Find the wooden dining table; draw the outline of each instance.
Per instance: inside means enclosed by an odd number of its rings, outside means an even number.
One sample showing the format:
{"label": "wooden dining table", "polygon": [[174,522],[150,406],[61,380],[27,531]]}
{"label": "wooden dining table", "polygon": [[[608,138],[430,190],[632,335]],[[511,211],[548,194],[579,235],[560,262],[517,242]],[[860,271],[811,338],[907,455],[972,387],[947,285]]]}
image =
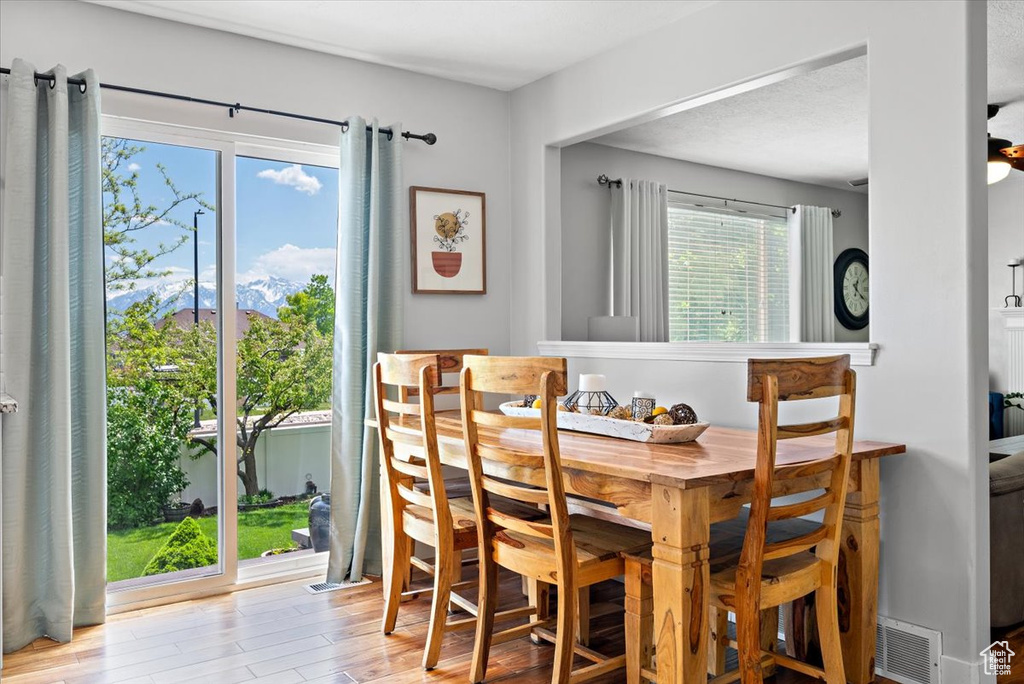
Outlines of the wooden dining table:
{"label": "wooden dining table", "polygon": [[[653,588],[658,682],[662,684],[705,683],[708,652],[709,541],[711,524],[735,518],[750,499],[756,458],[756,431],[711,426],[694,442],[678,444],[653,444],[559,430],[559,445],[567,493],[613,505],[622,516],[651,526],[653,545]],[[855,441],[842,528],[839,587],[840,627],[844,663],[849,683],[866,684],[874,680],[879,544],[879,458],[906,452],[905,445],[872,441]],[[444,465],[467,469],[460,416],[455,410],[437,413],[439,453]],[[831,453],[834,441],[822,435],[779,442],[777,458],[778,466],[816,459]],[[513,449],[539,451],[541,438],[536,431],[502,428],[480,428],[494,433],[489,438]],[[539,486],[544,485],[544,474],[535,470],[495,465],[504,469],[491,474]],[[811,476],[802,482],[790,480],[784,486],[802,485],[801,490],[816,484]],[[776,496],[786,495],[786,489],[777,488]]]}

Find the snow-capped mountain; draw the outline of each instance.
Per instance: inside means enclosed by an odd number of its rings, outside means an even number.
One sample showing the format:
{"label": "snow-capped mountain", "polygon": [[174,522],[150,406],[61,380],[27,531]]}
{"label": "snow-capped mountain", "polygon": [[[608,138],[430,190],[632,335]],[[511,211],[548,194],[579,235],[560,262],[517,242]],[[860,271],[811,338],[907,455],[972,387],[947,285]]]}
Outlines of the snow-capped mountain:
{"label": "snow-capped mountain", "polygon": [[[250,281],[236,286],[236,306],[240,309],[253,309],[276,319],[278,307],[286,304],[285,296],[302,290],[306,284],[271,276]],[[142,300],[151,294],[155,294],[159,300],[158,315],[193,307],[193,287],[185,281],[171,282],[159,283],[127,292],[109,292],[107,298],[107,310],[122,311],[131,304]],[[200,308],[216,308],[216,289],[214,283],[200,281],[199,296]]]}

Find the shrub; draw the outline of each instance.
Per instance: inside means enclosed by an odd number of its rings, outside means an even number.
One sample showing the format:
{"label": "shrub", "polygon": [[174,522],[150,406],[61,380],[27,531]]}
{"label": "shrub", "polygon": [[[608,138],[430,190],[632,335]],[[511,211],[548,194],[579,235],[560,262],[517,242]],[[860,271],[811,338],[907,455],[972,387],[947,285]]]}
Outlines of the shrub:
{"label": "shrub", "polygon": [[195,520],[187,516],[175,529],[163,546],[157,552],[143,570],[143,576],[147,576],[213,565],[217,563],[217,552],[216,543],[204,534]]}
{"label": "shrub", "polygon": [[108,525],[113,528],[136,527],[150,524],[161,515],[161,507],[190,483],[178,464],[182,446],[186,443],[192,423],[191,411],[181,410],[168,387],[156,380],[138,381],[135,386],[113,386],[108,389],[107,458]]}
{"label": "shrub", "polygon": [[265,488],[262,488],[257,494],[251,495],[240,495],[238,498],[238,504],[251,505],[268,503],[274,500],[275,496],[272,492]]}

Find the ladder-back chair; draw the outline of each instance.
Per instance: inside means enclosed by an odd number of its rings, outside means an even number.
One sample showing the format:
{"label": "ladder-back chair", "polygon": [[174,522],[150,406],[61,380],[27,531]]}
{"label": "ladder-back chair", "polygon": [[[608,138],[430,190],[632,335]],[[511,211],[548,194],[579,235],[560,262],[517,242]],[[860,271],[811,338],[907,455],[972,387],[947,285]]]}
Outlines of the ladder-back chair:
{"label": "ladder-back chair", "polygon": [[[619,553],[641,550],[651,545],[650,533],[583,516],[569,516],[560,459],[556,421],[557,397],[566,393],[566,360],[562,358],[527,357],[466,357],[461,379],[463,427],[479,537],[480,609],[470,676],[472,682],[484,681],[491,646],[532,633],[555,644],[552,683],[583,682],[624,667],[625,656],[608,658],[576,642],[575,627],[579,589],[623,574],[624,563]],[[531,623],[493,633],[493,617],[497,599],[497,574],[499,565],[545,586],[558,586],[557,617],[550,619],[545,591],[531,592]],[[540,417],[508,416],[483,411],[484,394],[537,394],[541,400]],[[496,495],[529,504],[547,506],[550,518],[543,521],[531,521],[499,511],[492,503]],[[573,655],[579,655],[593,663],[572,672]],[[554,634],[547,627],[556,626]]]}
{"label": "ladder-back chair", "polygon": [[[759,403],[757,460],[747,529],[738,563],[711,574],[710,605],[736,613],[739,671],[715,678],[713,684],[739,680],[744,684],[762,683],[764,665],[773,663],[820,679],[830,684],[845,684],[838,620],[837,581],[840,535],[852,454],[855,409],[856,379],[847,355],[833,357],[774,360],[751,359],[748,363],[748,401]],[[818,668],[762,647],[761,610],[786,604],[813,591],[824,667]],[[835,433],[833,453],[812,461],[776,466],[777,441]],[[827,420],[791,425],[778,425],[778,402],[838,397],[838,415]],[[803,517],[821,511],[822,520],[814,529],[798,537],[776,542],[766,541],[771,523]],[[795,503],[773,504],[773,497],[782,491],[789,493],[824,491]]]}
{"label": "ladder-back chair", "polygon": [[[439,364],[440,374],[434,389],[435,411],[457,409],[457,402],[444,403],[448,399],[453,399],[457,401],[459,393],[459,379],[463,364],[463,357],[467,355],[488,355],[489,351],[485,348],[468,349],[439,349],[399,350],[393,353],[407,355],[437,355]],[[461,498],[469,499],[471,495],[469,480],[464,471],[445,473],[444,484],[448,497],[452,499]],[[399,400],[406,403],[416,401],[421,392],[416,385],[399,387]],[[418,491],[429,492],[429,484],[426,480],[417,478],[413,485]],[[406,568],[405,581],[407,588],[411,579],[412,564]],[[455,569],[456,573],[455,581],[461,581],[461,569]],[[414,543],[410,537],[410,559],[414,554],[411,547]],[[436,400],[442,396],[441,406]]]}
{"label": "ladder-back chair", "polygon": [[[473,602],[457,594],[454,590],[474,586],[476,581],[461,582],[462,551],[477,547],[475,512],[470,498],[450,498],[445,489],[438,452],[433,400],[440,372],[438,355],[419,355],[379,354],[373,369],[376,409],[384,486],[384,523],[392,542],[384,547],[384,579],[385,605],[382,630],[387,635],[395,629],[401,598],[422,594],[424,590],[409,591],[407,575],[411,564],[433,577],[432,604],[423,661],[424,668],[432,669],[438,661],[444,632],[475,627],[477,609]],[[433,564],[412,555],[412,540],[434,547],[435,557]],[[474,616],[457,620],[447,618],[450,602]],[[415,387],[417,402],[408,401],[409,394],[401,389]],[[417,478],[428,484],[426,492],[413,485]],[[508,617],[526,615],[524,608],[506,613]],[[393,387],[392,396],[399,396],[398,401],[388,397],[387,387]]]}

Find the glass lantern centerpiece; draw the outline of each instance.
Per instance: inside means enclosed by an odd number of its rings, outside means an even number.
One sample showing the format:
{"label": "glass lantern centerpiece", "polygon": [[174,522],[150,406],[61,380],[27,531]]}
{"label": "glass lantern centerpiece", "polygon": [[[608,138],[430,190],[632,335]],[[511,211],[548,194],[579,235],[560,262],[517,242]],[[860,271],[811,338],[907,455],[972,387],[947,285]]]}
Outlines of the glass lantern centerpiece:
{"label": "glass lantern centerpiece", "polygon": [[607,415],[610,411],[618,406],[618,402],[605,390],[606,376],[598,374],[580,374],[579,379],[579,389],[567,397],[563,403],[567,409],[583,414],[596,415]]}

